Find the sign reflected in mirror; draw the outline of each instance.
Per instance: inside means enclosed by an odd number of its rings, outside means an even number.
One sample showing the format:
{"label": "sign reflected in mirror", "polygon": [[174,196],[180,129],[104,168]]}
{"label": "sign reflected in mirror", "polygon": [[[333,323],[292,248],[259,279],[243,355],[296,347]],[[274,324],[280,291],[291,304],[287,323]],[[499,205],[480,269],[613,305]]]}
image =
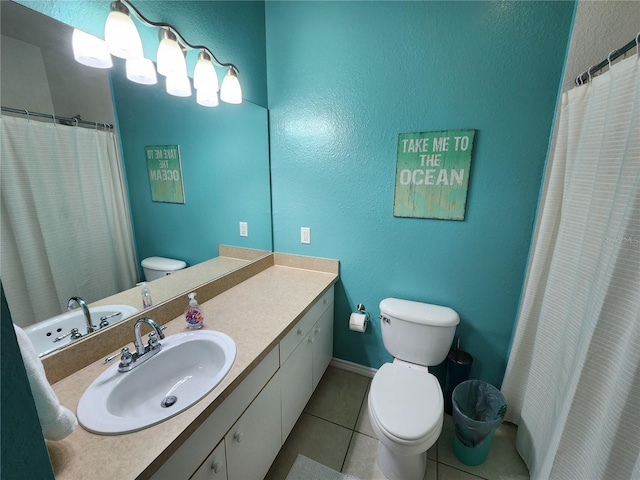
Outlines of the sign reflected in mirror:
{"label": "sign reflected in mirror", "polygon": [[[133,284],[125,286],[130,289],[142,276],[140,261],[153,255],[184,260],[190,267],[216,256],[220,244],[271,251],[271,226],[267,110],[245,100],[241,105],[220,104],[217,108],[204,108],[190,100],[167,95],[163,84],[152,86],[135,84],[126,80],[123,63],[114,58],[114,67],[109,73],[76,64],[71,49],[71,27],[13,2],[3,1],[2,6],[2,106],[67,117],[76,117],[101,123],[114,123],[122,162],[120,166],[125,182],[126,210],[130,213],[135,255]],[[146,145],[180,145],[185,199],[185,204],[153,203],[145,157]],[[101,275],[79,260],[72,267],[79,277]],[[60,312],[65,309],[68,298],[83,295],[79,290],[59,293]],[[12,318],[15,323],[24,326],[52,315],[40,318]],[[92,192],[85,192],[78,205],[90,209]],[[240,237],[239,222],[248,223],[250,236]],[[2,283],[5,289],[13,280],[2,271]],[[28,169],[40,168],[27,158],[24,163]],[[69,126],[58,124],[61,128],[84,128],[73,123]],[[71,237],[77,234],[71,227],[66,233]],[[3,204],[11,203],[12,199],[2,197]],[[84,298],[89,304],[100,298]],[[85,162],[96,162],[96,158],[85,158]],[[103,236],[110,236],[112,232],[104,231]],[[92,215],[101,215],[100,211],[92,211]],[[183,288],[172,295],[183,294]],[[105,292],[105,297],[117,292]]]}

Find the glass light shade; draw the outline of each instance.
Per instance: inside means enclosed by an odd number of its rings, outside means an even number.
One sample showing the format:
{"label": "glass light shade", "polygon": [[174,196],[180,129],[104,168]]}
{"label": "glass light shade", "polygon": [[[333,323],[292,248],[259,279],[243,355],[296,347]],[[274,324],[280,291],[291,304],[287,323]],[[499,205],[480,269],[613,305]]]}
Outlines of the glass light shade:
{"label": "glass light shade", "polygon": [[184,54],[181,47],[176,40],[169,38],[165,38],[160,41],[157,53],[157,69],[158,73],[167,77],[175,74],[186,75],[186,63]]}
{"label": "glass light shade", "polygon": [[214,88],[214,92],[219,91],[217,73],[214,66],[211,61],[209,55],[205,52],[200,52],[197,61],[194,72],[194,88],[198,90]]}
{"label": "glass light shade", "polygon": [[227,74],[224,78],[220,90],[220,100],[232,104],[238,104],[242,103],[242,93],[240,84],[235,71],[231,66],[228,70]]}
{"label": "glass light shade", "polygon": [[190,82],[185,70],[185,74],[173,74],[166,77],[166,90],[169,94],[180,97],[188,97],[192,94]]}
{"label": "glass light shade", "polygon": [[157,84],[157,77],[155,67],[152,61],[145,58],[139,59],[126,59],[126,75],[129,80],[140,84],[149,85],[153,85]]}
{"label": "glass light shade", "polygon": [[201,88],[196,90],[196,99],[198,104],[207,107],[215,107],[219,105],[218,96],[217,91],[213,88]]}
{"label": "glass light shade", "polygon": [[105,39],[109,52],[115,56],[126,59],[143,57],[143,51],[141,39],[133,21],[129,15],[120,11],[112,11],[108,17],[105,26]]}
{"label": "glass light shade", "polygon": [[109,54],[106,43],[99,38],[77,29],[74,29],[72,36],[72,46],[75,60],[81,64],[96,68],[109,68],[113,66],[111,55]]}

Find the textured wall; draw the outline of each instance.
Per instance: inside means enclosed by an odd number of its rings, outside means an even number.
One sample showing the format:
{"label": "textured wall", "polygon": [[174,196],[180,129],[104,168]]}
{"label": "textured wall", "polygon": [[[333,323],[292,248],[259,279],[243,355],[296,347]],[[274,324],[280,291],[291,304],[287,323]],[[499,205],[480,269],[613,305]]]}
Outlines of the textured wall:
{"label": "textured wall", "polygon": [[[274,247],[278,251],[337,258],[341,260],[341,280],[336,293],[335,356],[375,368],[390,359],[382,344],[377,317],[366,334],[352,333],[347,328],[348,313],[361,301],[376,318],[380,300],[392,296],[452,306],[463,318],[457,332],[464,348],[475,357],[472,375],[500,386],[520,294],[574,4],[567,2],[266,2],[269,105],[270,109]],[[465,221],[393,218],[393,204],[397,138],[400,132],[477,128]],[[311,245],[300,245],[300,226],[311,227]]]}
{"label": "textured wall", "polygon": [[[573,88],[576,76],[587,70],[590,66],[595,65],[606,58],[610,52],[623,46],[636,37],[640,31],[640,1],[635,0],[627,1],[613,1],[579,1],[576,11],[569,52],[567,59],[563,91]],[[635,49],[630,53],[636,53]]]}
{"label": "textured wall", "polygon": [[[136,242],[136,252],[140,260],[150,256],[162,256],[184,260],[189,266],[217,256],[219,243],[266,250],[272,249],[271,232],[268,122],[266,109],[245,101],[240,105],[228,105],[222,102],[216,109],[198,106],[192,98],[177,98],[165,93],[164,85],[144,86],[129,82],[123,73],[113,76],[113,91],[127,180]],[[145,145],[180,145],[185,204],[152,202],[145,156]],[[249,237],[239,237],[239,221],[249,222]]]}

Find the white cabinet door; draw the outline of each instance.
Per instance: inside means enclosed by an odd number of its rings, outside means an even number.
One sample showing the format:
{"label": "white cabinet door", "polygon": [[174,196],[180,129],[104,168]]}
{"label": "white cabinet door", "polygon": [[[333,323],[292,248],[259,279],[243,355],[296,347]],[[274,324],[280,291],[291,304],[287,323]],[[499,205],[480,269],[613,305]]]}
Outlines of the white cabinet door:
{"label": "white cabinet door", "polygon": [[314,391],[317,386],[332,358],[333,352],[333,321],[334,317],[333,310],[333,303],[325,311],[322,316],[317,322],[310,333],[313,337],[313,373],[312,378],[313,384],[312,386]]}
{"label": "white cabinet door", "polygon": [[303,410],[312,393],[312,355],[311,332],[295,349],[280,368],[281,386],[282,390],[281,394],[282,412],[282,442],[284,443]]}
{"label": "white cabinet door", "polygon": [[227,480],[227,476],[224,438],[190,479],[193,480]]}
{"label": "white cabinet door", "polygon": [[281,446],[280,372],[278,372],[264,388],[226,435],[225,439],[228,480],[239,480],[262,479],[266,475]]}

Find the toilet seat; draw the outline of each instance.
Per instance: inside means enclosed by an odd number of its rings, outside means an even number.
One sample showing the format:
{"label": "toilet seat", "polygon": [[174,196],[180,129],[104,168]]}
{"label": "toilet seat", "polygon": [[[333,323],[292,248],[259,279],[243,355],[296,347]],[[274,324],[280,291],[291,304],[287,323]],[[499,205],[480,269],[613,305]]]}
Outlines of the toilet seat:
{"label": "toilet seat", "polygon": [[430,442],[430,437],[435,436],[434,442],[440,434],[443,416],[443,395],[436,377],[427,372],[402,365],[386,363],[378,370],[373,379],[370,390],[370,413],[377,425],[387,438],[399,444],[408,446],[426,443]]}

